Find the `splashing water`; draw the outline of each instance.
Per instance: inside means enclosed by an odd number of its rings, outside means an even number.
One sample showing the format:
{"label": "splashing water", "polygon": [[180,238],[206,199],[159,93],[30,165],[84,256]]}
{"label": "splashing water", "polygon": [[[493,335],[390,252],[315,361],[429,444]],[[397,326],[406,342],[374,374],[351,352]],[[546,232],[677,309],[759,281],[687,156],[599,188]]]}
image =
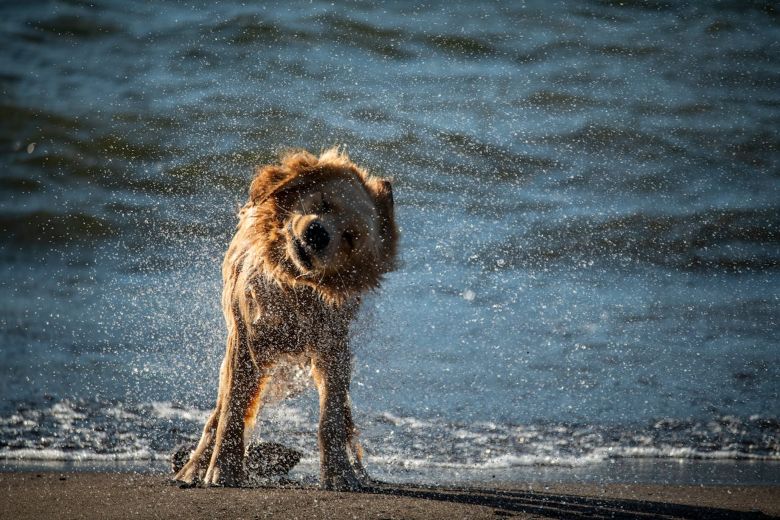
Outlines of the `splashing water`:
{"label": "splashing water", "polygon": [[[655,6],[565,2],[553,10],[541,2],[476,6],[468,2],[342,7],[316,2],[308,9],[273,9],[225,1],[207,10],[109,1],[96,8],[68,2],[1,7],[0,142],[0,427],[0,457],[5,464],[55,460],[160,466],[177,443],[193,439],[214,399],[224,339],[220,305],[220,264],[254,165],[269,162],[287,145],[316,150],[346,142],[355,161],[394,181],[404,264],[366,304],[365,314],[355,328],[354,400],[371,470],[389,478],[427,479],[445,473],[451,478],[608,478],[615,464],[632,464],[638,479],[668,478],[694,483],[709,467],[720,481],[777,482],[778,395],[779,151],[775,20],[757,5]],[[310,470],[316,458],[314,394],[310,391],[265,410],[257,435],[303,449]],[[669,469],[673,459],[692,470]]]}

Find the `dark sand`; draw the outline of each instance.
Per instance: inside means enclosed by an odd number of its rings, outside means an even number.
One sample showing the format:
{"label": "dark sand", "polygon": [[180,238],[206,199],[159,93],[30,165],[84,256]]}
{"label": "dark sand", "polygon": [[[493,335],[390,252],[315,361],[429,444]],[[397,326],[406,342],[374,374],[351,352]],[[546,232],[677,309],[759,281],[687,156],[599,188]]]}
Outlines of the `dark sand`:
{"label": "dark sand", "polygon": [[780,515],[780,486],[698,486],[562,484],[552,485],[532,484],[481,488],[425,487],[406,485],[382,484],[364,493],[338,493],[309,488],[254,488],[250,489],[202,488],[184,489],[167,483],[165,477],[152,475],[97,473],[17,473],[0,473],[0,517],[5,518],[269,518],[310,519],[333,518],[415,518],[426,519],[495,518],[513,516],[520,518],[668,518],[710,519],[763,518]]}

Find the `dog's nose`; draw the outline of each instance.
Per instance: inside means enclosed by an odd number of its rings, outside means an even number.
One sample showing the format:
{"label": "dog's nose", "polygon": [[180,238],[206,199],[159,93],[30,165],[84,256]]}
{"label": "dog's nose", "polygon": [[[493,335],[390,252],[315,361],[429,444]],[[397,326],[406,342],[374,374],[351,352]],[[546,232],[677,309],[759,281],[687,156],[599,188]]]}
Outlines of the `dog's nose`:
{"label": "dog's nose", "polygon": [[330,240],[328,232],[323,225],[316,221],[310,224],[305,231],[303,238],[305,243],[315,251],[318,252],[323,251],[327,246]]}

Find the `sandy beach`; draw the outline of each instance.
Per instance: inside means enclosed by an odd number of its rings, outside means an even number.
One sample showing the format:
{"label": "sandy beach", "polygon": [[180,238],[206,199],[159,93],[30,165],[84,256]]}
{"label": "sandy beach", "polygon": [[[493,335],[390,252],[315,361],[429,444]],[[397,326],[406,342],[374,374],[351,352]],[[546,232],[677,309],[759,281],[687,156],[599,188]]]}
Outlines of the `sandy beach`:
{"label": "sandy beach", "polygon": [[298,487],[285,488],[275,487],[243,489],[207,488],[184,489],[169,483],[163,475],[99,473],[17,472],[0,474],[0,517],[17,519],[32,518],[264,518],[313,519],[332,518],[409,518],[434,519],[515,517],[520,518],[706,518],[710,519],[767,518],[780,516],[780,489],[776,486],[680,486],[613,484],[519,484],[464,488],[382,484],[362,493],[338,493]]}

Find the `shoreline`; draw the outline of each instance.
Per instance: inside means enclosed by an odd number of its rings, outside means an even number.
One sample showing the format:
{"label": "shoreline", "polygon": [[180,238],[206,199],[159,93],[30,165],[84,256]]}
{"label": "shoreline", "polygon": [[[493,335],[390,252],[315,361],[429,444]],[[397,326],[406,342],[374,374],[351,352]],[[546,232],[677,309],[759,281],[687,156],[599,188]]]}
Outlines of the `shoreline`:
{"label": "shoreline", "polygon": [[48,517],[71,518],[180,518],[189,517],[262,518],[419,518],[428,520],[438,518],[495,518],[499,516],[514,516],[520,518],[622,518],[648,517],[733,519],[740,518],[769,518],[780,515],[780,485],[756,485],[752,486],[564,483],[523,483],[459,486],[427,486],[408,484],[381,483],[361,493],[330,492],[304,485],[258,487],[254,488],[183,488],[171,483],[162,475],[123,473],[74,472],[0,472],[0,500],[4,505],[0,517],[24,519]]}
{"label": "shoreline", "polygon": [[[780,486],[780,460],[700,459],[614,459],[579,465],[530,465],[484,468],[461,465],[454,467],[439,466],[409,467],[369,459],[367,467],[371,476],[377,480],[399,483],[454,486],[495,485],[504,482],[537,482],[561,484],[636,484],[698,486],[726,485],[735,486]],[[169,458],[119,460],[81,459],[4,459],[0,457],[0,473],[10,472],[33,473],[133,473],[164,477],[171,472]],[[309,457],[301,460],[290,472],[287,477],[300,483],[315,483],[319,467],[316,459]]]}

